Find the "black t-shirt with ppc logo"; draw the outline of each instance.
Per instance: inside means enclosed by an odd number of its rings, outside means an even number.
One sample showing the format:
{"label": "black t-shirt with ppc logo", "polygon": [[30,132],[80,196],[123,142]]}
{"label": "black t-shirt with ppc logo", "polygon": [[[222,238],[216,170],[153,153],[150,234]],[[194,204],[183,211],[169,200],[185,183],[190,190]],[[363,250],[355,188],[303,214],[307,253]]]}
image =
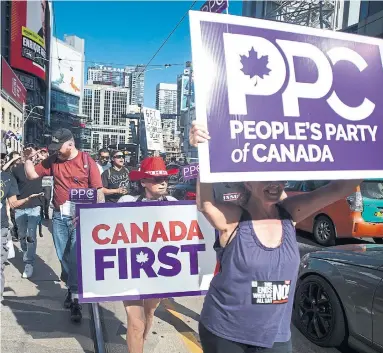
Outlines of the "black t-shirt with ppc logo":
{"label": "black t-shirt with ppc logo", "polygon": [[[103,186],[104,188],[111,189],[126,188],[128,192],[130,191],[129,170],[124,167],[120,170],[117,170],[112,167],[103,172],[102,177],[101,175]],[[116,194],[105,195],[105,202],[117,202],[121,198],[122,194]]]}

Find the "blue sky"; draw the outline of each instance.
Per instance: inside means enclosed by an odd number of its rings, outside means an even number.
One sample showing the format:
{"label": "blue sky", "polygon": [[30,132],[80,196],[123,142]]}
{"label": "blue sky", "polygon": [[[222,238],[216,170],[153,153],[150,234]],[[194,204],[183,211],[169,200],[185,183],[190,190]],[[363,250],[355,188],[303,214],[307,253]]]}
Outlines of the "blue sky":
{"label": "blue sky", "polygon": [[[54,33],[59,39],[63,39],[64,34],[75,35],[85,40],[86,67],[93,64],[90,62],[101,63],[110,63],[110,66],[122,67],[133,64],[146,64],[190,6],[192,1],[65,1],[54,1],[54,12],[55,16]],[[183,22],[172,36],[151,64],[182,64],[191,59],[189,24],[188,17]],[[184,66],[175,66],[164,70],[158,70],[148,71],[145,76],[145,106],[155,107],[155,88],[158,82],[175,83],[177,74],[182,72]],[[235,15],[241,15],[242,9],[242,1],[231,1],[228,13]],[[197,2],[193,9],[198,11],[204,2]]]}

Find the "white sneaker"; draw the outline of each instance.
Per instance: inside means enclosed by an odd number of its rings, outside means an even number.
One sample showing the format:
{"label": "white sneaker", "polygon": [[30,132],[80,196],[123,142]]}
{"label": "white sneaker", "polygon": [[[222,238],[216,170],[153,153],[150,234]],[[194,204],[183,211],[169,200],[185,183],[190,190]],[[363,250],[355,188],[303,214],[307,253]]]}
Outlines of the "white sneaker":
{"label": "white sneaker", "polygon": [[26,264],[25,267],[24,271],[22,275],[22,278],[30,278],[32,276],[33,272],[33,266],[30,264]]}

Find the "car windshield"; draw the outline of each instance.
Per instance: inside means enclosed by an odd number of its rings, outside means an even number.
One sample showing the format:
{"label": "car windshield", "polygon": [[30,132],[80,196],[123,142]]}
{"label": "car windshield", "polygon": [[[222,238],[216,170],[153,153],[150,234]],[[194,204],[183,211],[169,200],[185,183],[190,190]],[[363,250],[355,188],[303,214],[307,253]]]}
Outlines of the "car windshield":
{"label": "car windshield", "polygon": [[288,191],[293,191],[297,190],[301,182],[299,181],[287,181],[285,185],[285,190]]}
{"label": "car windshield", "polygon": [[376,181],[372,181],[368,180],[361,183],[360,188],[362,196],[367,198],[374,199],[383,199],[383,180]]}

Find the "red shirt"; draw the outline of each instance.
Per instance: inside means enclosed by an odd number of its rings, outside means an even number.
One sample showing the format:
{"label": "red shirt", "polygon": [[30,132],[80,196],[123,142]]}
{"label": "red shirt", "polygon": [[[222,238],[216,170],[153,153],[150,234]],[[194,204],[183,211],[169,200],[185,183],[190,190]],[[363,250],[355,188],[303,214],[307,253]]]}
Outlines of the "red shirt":
{"label": "red shirt", "polygon": [[49,157],[35,167],[36,172],[40,177],[49,176],[54,176],[54,190],[53,203],[55,208],[57,209],[69,199],[69,190],[73,188],[102,188],[102,183],[100,174],[95,161],[89,156],[87,158],[88,168],[84,168],[84,163],[83,152],[78,151],[78,155],[72,160],[62,161],[54,157]]}

